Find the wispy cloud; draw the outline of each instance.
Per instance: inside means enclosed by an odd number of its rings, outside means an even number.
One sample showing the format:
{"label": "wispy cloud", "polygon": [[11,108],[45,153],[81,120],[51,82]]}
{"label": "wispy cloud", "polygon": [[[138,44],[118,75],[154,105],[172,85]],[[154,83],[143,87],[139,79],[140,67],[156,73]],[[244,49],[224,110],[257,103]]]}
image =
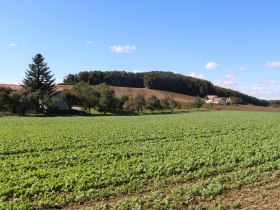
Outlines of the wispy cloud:
{"label": "wispy cloud", "polygon": [[206,63],[205,68],[208,70],[213,70],[218,68],[219,66],[219,64],[213,61],[209,61],[211,62]]}
{"label": "wispy cloud", "polygon": [[229,72],[225,77],[224,79],[218,80],[213,81],[213,84],[221,87],[228,88],[233,88],[233,87],[236,83],[236,79],[235,75],[231,72]]}
{"label": "wispy cloud", "polygon": [[200,74],[202,75],[198,74],[194,73],[196,72],[192,72],[192,73],[187,76],[189,76],[200,79],[204,79],[204,75]]}
{"label": "wispy cloud", "polygon": [[260,82],[260,84],[265,85],[278,85],[279,83],[279,81],[275,80],[264,80]]}
{"label": "wispy cloud", "polygon": [[257,85],[251,88],[251,90],[249,93],[249,95],[252,95],[258,98],[269,99],[280,99],[280,90],[279,81],[272,79],[270,80],[264,80],[260,82],[259,81],[259,85]]}
{"label": "wispy cloud", "polygon": [[275,89],[275,88],[270,87],[266,86],[256,86],[252,88],[252,95],[259,96],[259,97],[263,97],[263,95],[269,95],[273,94],[273,93]]}
{"label": "wispy cloud", "polygon": [[86,45],[92,45],[93,43],[93,41],[89,40],[86,42]]}
{"label": "wispy cloud", "polygon": [[250,87],[234,86],[234,89],[246,94],[252,96],[256,97],[260,99],[270,100],[274,100],[276,99],[280,100],[280,89],[279,82],[275,80],[266,80],[259,82],[259,85],[254,85],[256,86]]}
{"label": "wispy cloud", "polygon": [[247,67],[241,66],[243,67],[239,67],[237,70],[237,71],[242,72],[247,71],[249,69]]}
{"label": "wispy cloud", "polygon": [[129,53],[133,52],[137,50],[136,46],[130,45],[122,45],[124,46],[118,45],[114,45],[110,47],[110,49],[112,52],[119,53]]}
{"label": "wispy cloud", "polygon": [[15,43],[10,43],[9,46],[12,47],[16,47],[18,45]]}
{"label": "wispy cloud", "polygon": [[280,68],[280,62],[273,62],[269,61],[266,63],[266,67],[271,68]]}

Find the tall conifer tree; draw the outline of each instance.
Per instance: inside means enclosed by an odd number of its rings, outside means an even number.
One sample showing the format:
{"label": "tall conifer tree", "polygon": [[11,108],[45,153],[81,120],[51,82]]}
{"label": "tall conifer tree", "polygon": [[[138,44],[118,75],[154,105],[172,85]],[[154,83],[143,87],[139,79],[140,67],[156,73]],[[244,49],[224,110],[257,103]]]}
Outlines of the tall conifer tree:
{"label": "tall conifer tree", "polygon": [[29,65],[29,69],[25,72],[25,77],[23,81],[23,85],[27,87],[31,88],[32,92],[36,92],[38,91],[45,95],[50,95],[54,90],[55,82],[54,84],[55,80],[53,77],[54,76],[51,72],[49,67],[48,67],[46,62],[44,62],[44,58],[41,54],[37,54],[33,59],[33,63]]}

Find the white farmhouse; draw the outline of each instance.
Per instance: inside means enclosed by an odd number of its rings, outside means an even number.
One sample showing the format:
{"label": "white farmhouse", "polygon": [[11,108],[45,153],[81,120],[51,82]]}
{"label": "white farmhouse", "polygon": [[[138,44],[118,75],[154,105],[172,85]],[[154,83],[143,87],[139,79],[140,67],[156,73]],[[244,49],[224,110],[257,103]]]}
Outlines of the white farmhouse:
{"label": "white farmhouse", "polygon": [[219,97],[216,95],[207,95],[205,99],[205,103],[210,104],[217,104],[226,105],[231,104],[231,102],[230,98],[224,97]]}

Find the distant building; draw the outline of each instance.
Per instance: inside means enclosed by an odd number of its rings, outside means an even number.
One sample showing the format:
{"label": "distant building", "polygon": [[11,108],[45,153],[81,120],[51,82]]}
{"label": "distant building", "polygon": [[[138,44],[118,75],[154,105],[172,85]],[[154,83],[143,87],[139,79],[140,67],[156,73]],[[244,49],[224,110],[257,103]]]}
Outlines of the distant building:
{"label": "distant building", "polygon": [[213,103],[213,100],[219,96],[215,95],[207,95],[205,98],[205,103],[209,104]]}
{"label": "distant building", "polygon": [[227,105],[231,104],[231,102],[230,98],[224,97],[219,97],[216,95],[207,95],[205,98],[205,103],[210,104],[216,104]]}
{"label": "distant building", "polygon": [[[67,101],[63,100],[61,100],[60,93],[64,90],[70,89],[72,87],[68,85],[56,85],[55,88],[54,92],[52,93],[50,97],[54,97],[57,102],[57,106],[58,110],[63,111],[69,110],[68,106]],[[0,87],[8,88],[12,90],[13,91],[18,91],[22,89],[23,87],[22,85],[10,84],[0,84]]]}

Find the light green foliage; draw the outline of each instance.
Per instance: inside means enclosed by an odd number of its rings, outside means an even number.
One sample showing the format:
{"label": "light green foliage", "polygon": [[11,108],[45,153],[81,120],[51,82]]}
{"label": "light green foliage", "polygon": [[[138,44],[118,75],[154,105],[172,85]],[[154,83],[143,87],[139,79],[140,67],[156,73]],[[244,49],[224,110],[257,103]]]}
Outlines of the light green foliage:
{"label": "light green foliage", "polygon": [[[274,174],[280,168],[280,114],[271,113],[220,112],[197,112],[186,114],[126,117],[70,117],[40,118],[0,117],[0,209],[17,209],[40,208],[52,209],[64,206],[70,203],[83,203],[93,199],[95,205],[94,209],[105,209],[110,207],[118,209],[177,209],[191,205],[195,196],[210,198],[222,193],[228,189],[256,183]],[[111,196],[116,196],[115,202],[107,201]]]}

